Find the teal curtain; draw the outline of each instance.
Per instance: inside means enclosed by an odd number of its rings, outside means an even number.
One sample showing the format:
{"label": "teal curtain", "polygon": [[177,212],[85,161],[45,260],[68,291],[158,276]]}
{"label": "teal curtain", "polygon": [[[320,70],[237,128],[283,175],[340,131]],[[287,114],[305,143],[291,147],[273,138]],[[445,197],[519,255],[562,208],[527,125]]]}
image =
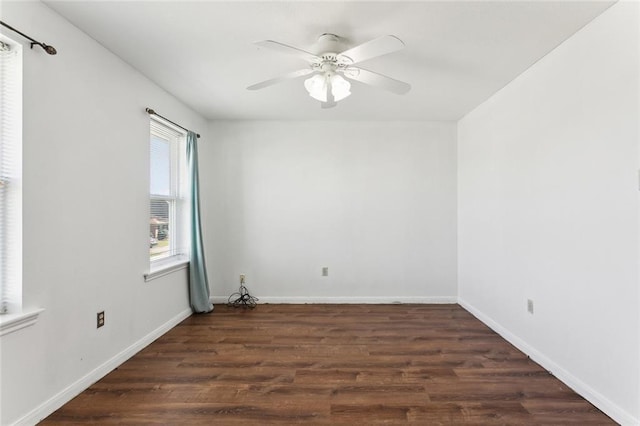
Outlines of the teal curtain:
{"label": "teal curtain", "polygon": [[188,178],[190,182],[190,204],[191,254],[189,272],[190,277],[189,282],[189,287],[190,303],[194,312],[199,313],[211,312],[213,309],[213,305],[210,300],[210,292],[205,263],[205,259],[202,241],[199,200],[199,177],[198,168],[197,135],[190,130],[187,134],[187,145],[186,149],[187,153]]}

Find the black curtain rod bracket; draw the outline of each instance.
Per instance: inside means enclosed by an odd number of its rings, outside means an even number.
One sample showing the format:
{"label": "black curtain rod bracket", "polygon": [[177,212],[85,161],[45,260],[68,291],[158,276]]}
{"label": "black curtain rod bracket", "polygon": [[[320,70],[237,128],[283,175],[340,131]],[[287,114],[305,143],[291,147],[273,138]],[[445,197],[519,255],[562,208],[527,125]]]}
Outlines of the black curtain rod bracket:
{"label": "black curtain rod bracket", "polygon": [[43,48],[48,55],[53,55],[57,54],[57,50],[54,47],[38,41],[32,38],[18,30],[5,23],[0,20],[0,24],[5,27],[12,31],[31,41],[30,46],[32,50],[35,44]]}
{"label": "black curtain rod bracket", "polygon": [[[145,110],[148,114],[157,116],[170,123],[186,131],[190,130],[174,122],[159,114],[152,109],[147,107]],[[197,138],[200,138],[200,134],[196,134]]]}

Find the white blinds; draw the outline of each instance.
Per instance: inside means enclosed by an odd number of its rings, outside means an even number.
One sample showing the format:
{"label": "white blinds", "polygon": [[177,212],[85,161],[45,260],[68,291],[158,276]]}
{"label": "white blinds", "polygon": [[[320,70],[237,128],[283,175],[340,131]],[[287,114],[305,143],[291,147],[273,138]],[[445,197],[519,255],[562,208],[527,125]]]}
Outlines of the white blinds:
{"label": "white blinds", "polygon": [[21,274],[21,203],[21,85],[21,57],[18,45],[0,40],[0,313],[10,313],[20,310],[22,301]]}

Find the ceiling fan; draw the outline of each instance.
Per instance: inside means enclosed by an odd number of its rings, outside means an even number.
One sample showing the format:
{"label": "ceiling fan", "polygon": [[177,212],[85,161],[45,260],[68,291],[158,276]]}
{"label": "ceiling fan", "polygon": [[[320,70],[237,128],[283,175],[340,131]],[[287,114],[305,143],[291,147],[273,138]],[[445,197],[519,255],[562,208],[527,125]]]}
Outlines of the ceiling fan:
{"label": "ceiling fan", "polygon": [[412,88],[409,84],[375,72],[364,69],[356,65],[363,61],[402,49],[405,45],[400,39],[392,35],[386,35],[369,41],[346,50],[342,50],[342,39],[334,34],[325,33],[320,36],[315,49],[316,54],[272,40],[259,41],[256,45],[300,57],[308,63],[308,67],[279,76],[247,87],[248,90],[258,90],[288,80],[314,74],[309,78],[305,80],[304,85],[310,96],[321,102],[322,108],[330,108],[336,106],[337,102],[350,95],[351,80],[384,89],[397,94],[404,94]]}

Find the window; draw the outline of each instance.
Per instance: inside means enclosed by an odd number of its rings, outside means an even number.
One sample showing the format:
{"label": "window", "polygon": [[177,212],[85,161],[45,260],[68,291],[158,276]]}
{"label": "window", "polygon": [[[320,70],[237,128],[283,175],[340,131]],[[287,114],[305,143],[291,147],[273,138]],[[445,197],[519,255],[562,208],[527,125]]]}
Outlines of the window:
{"label": "window", "polygon": [[0,36],[0,314],[20,313],[22,306],[22,278],[21,273],[22,251],[22,216],[21,211],[22,197],[21,164],[22,166],[21,131],[22,125],[21,120],[22,54],[20,45],[3,36]]}
{"label": "window", "polygon": [[149,227],[150,251],[150,260],[152,267],[161,266],[174,261],[180,261],[188,259],[188,252],[187,205],[185,197],[187,192],[185,187],[186,159],[185,143],[186,135],[182,132],[158,119],[152,117],[150,129],[150,223]]}

